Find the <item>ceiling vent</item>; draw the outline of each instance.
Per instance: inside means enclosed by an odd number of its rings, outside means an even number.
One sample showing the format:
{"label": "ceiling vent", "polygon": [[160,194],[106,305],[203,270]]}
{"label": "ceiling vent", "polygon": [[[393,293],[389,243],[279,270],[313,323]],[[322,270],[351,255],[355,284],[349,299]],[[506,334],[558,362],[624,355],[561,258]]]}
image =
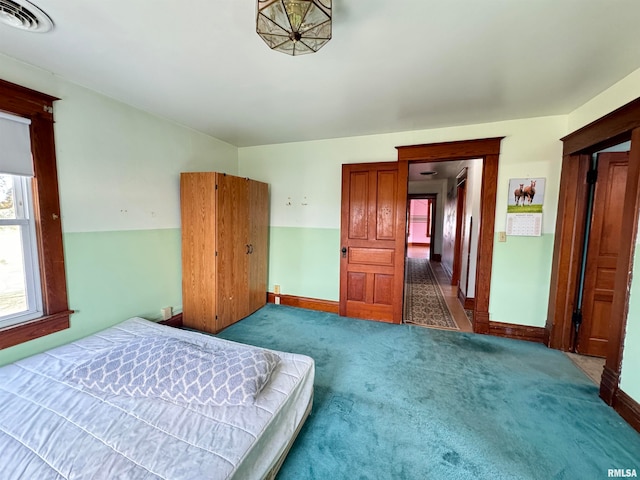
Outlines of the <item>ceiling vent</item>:
{"label": "ceiling vent", "polygon": [[33,32],[38,32],[42,33],[50,31],[53,27],[53,23],[49,16],[37,7],[25,0],[0,0],[0,22],[16,28]]}

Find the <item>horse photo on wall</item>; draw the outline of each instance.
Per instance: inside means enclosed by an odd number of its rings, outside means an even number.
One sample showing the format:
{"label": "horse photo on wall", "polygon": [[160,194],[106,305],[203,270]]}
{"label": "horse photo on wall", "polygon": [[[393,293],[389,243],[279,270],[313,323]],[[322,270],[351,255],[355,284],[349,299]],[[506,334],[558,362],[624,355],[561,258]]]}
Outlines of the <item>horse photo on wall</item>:
{"label": "horse photo on wall", "polygon": [[545,185],[545,178],[517,178],[509,180],[509,197],[507,207],[507,213],[542,213]]}

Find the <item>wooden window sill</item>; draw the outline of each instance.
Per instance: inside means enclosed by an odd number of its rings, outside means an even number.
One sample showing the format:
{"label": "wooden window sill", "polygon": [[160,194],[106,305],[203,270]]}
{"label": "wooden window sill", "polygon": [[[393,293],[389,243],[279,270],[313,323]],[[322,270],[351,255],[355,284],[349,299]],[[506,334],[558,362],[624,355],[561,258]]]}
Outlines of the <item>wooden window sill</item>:
{"label": "wooden window sill", "polygon": [[44,336],[69,328],[70,324],[69,318],[74,311],[70,310],[44,316],[24,323],[7,327],[0,329],[0,349],[4,349],[13,346]]}

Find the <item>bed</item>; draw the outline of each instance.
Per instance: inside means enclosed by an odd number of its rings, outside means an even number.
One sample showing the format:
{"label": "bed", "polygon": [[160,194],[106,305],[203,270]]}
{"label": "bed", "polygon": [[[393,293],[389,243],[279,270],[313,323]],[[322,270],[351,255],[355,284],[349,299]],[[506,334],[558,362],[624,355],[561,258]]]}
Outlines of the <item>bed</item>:
{"label": "bed", "polygon": [[[134,318],[94,335],[0,368],[0,470],[3,479],[188,479],[252,479],[273,478],[311,409],[313,396],[314,362],[307,356],[259,349],[202,334],[161,325],[139,318]],[[195,377],[200,370],[208,371],[212,361],[223,368],[229,362],[227,387]],[[187,351],[191,356],[185,361],[177,354]],[[158,373],[172,364],[170,375]],[[248,380],[259,377],[258,385]],[[127,368],[136,374],[122,374]],[[236,375],[237,368],[244,368],[241,375]]]}

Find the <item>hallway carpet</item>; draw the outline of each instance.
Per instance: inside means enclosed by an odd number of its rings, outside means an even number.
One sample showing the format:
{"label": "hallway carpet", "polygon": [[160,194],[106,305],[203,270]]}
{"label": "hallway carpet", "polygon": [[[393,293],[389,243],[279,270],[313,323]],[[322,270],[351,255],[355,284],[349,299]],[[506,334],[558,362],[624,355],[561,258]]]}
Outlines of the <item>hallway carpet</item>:
{"label": "hallway carpet", "polygon": [[444,328],[459,329],[448,308],[442,292],[431,267],[428,259],[420,258],[406,258],[405,305],[404,322],[414,324]]}
{"label": "hallway carpet", "polygon": [[640,469],[640,435],[599,399],[597,387],[563,354],[535,343],[406,325],[394,325],[343,318],[336,315],[270,304],[220,333],[220,337],[264,347],[310,355],[316,362],[314,408],[278,475],[278,479],[296,480],[325,479],[421,479],[605,479],[610,468]]}

